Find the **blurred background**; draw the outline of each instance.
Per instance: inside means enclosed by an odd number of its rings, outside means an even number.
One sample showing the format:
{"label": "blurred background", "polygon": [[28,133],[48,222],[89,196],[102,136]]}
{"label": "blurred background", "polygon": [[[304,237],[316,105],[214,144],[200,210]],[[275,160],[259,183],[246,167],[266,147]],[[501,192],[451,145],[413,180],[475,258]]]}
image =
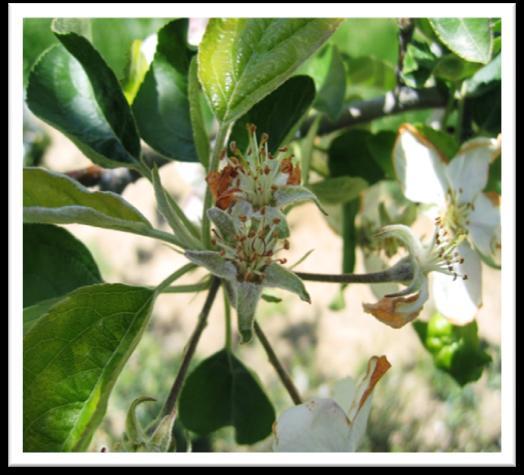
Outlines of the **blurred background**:
{"label": "blurred background", "polygon": [[[478,314],[479,335],[492,361],[479,380],[461,387],[447,374],[437,369],[411,325],[398,330],[390,329],[362,311],[362,303],[377,301],[367,285],[350,285],[344,291],[342,304],[339,285],[308,282],[307,287],[312,299],[310,306],[293,295],[277,291],[271,293],[284,299],[278,303],[261,302],[257,313],[259,322],[304,398],[328,395],[335,380],[348,376],[357,378],[364,373],[368,359],[374,355],[386,355],[393,366],[375,389],[373,406],[362,451],[382,452],[465,451],[500,451],[500,272],[483,265],[483,305]],[[158,403],[145,403],[138,408],[139,419],[146,425],[155,417],[172,384],[184,348],[205,298],[203,292],[197,295],[187,294],[162,295],[158,300],[148,329],[118,380],[110,399],[106,417],[95,435],[91,449],[96,451],[119,440],[124,431],[126,409],[139,395],[157,397]],[[86,244],[95,258],[105,281],[154,286],[185,262],[184,258],[165,245],[144,237],[84,226],[66,227]],[[289,215],[291,249],[286,257],[291,264],[313,248],[312,254],[295,270],[310,272],[337,273],[341,271],[342,241],[312,204],[296,207]],[[25,163],[39,165],[63,172],[81,169],[91,164],[71,142],[27,112],[25,124]],[[396,27],[392,20],[352,20],[351,28],[340,29],[332,42],[348,44],[347,53],[354,58],[371,56],[390,66],[395,64],[397,52]],[[162,182],[192,218],[200,216],[204,177],[202,165],[174,162],[161,168]],[[237,355],[261,380],[278,414],[293,404],[256,340],[240,347],[236,334],[234,348]],[[184,436],[189,437],[192,451],[271,451],[271,437],[253,446],[237,446],[232,429],[226,428],[203,439],[178,431],[178,450],[187,449]],[[208,325],[199,344],[192,366],[224,347],[224,303],[220,294],[213,307]],[[125,188],[123,196],[144,214],[154,226],[169,230],[155,206],[153,189],[144,179]],[[374,69],[366,78],[351,77],[345,99],[372,97],[392,87],[382,81],[382,69]],[[431,121],[435,111],[418,111],[374,121],[370,127],[373,132],[408,121]],[[36,23],[25,38],[24,51],[33,54],[30,45],[39,44],[43,48],[53,40],[45,24]],[[179,283],[195,283],[204,273],[195,272],[184,277]],[[194,43],[198,42],[204,23],[193,23]],[[363,256],[357,251],[355,272],[364,272]],[[421,319],[426,319],[435,312],[431,303],[425,306]],[[428,223],[416,222],[415,229],[424,231]],[[111,44],[108,40],[106,55],[111,55]]]}

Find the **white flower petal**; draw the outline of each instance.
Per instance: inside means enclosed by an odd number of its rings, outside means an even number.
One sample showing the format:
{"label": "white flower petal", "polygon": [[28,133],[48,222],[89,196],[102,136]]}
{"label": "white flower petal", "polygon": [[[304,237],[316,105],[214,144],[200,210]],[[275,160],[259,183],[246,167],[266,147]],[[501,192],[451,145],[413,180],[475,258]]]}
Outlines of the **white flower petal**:
{"label": "white flower petal", "polygon": [[405,124],[399,130],[393,151],[393,157],[395,172],[401,184],[404,195],[412,201],[443,206],[445,202],[445,195],[448,185],[446,176],[444,159],[435,147],[422,136],[412,126]]}
{"label": "white flower petal", "polygon": [[500,266],[501,227],[500,220],[500,210],[497,197],[491,197],[481,193],[477,197],[474,203],[474,209],[469,216],[469,236],[476,250],[492,265],[496,267]]}
{"label": "white flower petal", "polygon": [[458,203],[472,202],[479,193],[483,190],[487,183],[488,178],[489,164],[500,152],[500,148],[496,139],[482,138],[476,138],[463,144],[455,158],[451,161],[447,167],[446,172],[451,188],[458,193]]}
{"label": "white flower petal", "polygon": [[346,452],[350,434],[350,425],[344,410],[332,399],[315,398],[305,403],[295,406],[285,411],[276,422],[274,428],[274,439],[273,450],[279,452]]}
{"label": "white flower petal", "polygon": [[476,252],[472,250],[468,243],[462,243],[457,250],[464,259],[464,263],[456,267],[459,273],[468,275],[467,281],[460,278],[455,279],[451,276],[436,272],[432,273],[432,289],[435,302],[438,311],[446,317],[453,323],[459,325],[464,325],[471,322],[477,313],[482,303],[481,292],[481,265],[479,257]]}

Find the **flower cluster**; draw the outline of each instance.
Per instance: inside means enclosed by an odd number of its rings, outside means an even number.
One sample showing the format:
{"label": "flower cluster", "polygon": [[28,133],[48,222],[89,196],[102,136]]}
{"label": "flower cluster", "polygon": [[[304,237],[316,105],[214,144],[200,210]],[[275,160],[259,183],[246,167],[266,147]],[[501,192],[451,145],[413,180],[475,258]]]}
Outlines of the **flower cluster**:
{"label": "flower cluster", "polygon": [[258,143],[255,125],[248,124],[249,144],[245,154],[241,152],[234,142],[222,152],[219,171],[210,171],[207,181],[216,206],[206,212],[213,225],[212,250],[188,250],[186,255],[191,261],[206,268],[215,275],[223,279],[232,303],[236,308],[239,322],[239,329],[244,341],[251,338],[255,310],[263,287],[278,287],[293,292],[308,303],[310,299],[301,280],[293,273],[281,266],[287,261],[278,255],[289,248],[289,230],[283,208],[303,201],[312,200],[320,207],[316,196],[308,189],[300,186],[301,167],[293,162],[293,155],[286,154],[287,148],[280,148],[274,156],[268,148],[268,134],[262,134]]}

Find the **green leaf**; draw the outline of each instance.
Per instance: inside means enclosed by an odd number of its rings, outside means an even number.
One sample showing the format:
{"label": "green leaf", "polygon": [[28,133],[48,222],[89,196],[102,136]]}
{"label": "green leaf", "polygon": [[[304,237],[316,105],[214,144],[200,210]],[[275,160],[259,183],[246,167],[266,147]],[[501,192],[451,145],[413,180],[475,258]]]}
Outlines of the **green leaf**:
{"label": "green leaf", "polygon": [[369,136],[367,142],[368,149],[372,157],[382,170],[386,179],[395,179],[396,177],[393,165],[392,154],[393,147],[396,139],[396,133],[389,130],[381,130]]}
{"label": "green leaf", "polygon": [[470,119],[473,125],[473,131],[478,135],[498,135],[501,131],[501,81],[494,81],[493,86],[476,96],[466,98],[464,108],[464,116]]}
{"label": "green leaf", "polygon": [[484,190],[484,191],[489,192],[495,192],[500,195],[502,193],[501,186],[501,164],[502,160],[500,156],[491,163],[489,169],[488,182]]}
{"label": "green leaf", "polygon": [[143,81],[133,104],[133,110],[141,136],[145,142],[165,157],[176,160],[193,162],[198,160],[196,149],[194,144],[188,95],[188,77],[189,67],[193,53],[189,48],[186,41],[188,24],[188,19],[174,21],[166,25],[159,31],[157,49],[152,63]]}
{"label": "green leaf", "polygon": [[501,55],[499,54],[488,64],[477,71],[466,83],[466,95],[469,97],[477,97],[490,90],[500,85],[501,77]]}
{"label": "green leaf", "polygon": [[75,290],[57,304],[31,328],[24,338],[24,359],[23,422],[24,452],[82,451],[87,449],[93,434],[105,413],[109,395],[119,374],[138,342],[148,322],[153,302],[154,292],[148,289],[117,284],[99,284]]}
{"label": "green leaf", "polygon": [[405,84],[410,87],[419,88],[423,87],[434,69],[437,58],[434,53],[430,50],[429,45],[423,42],[415,40],[412,40],[407,47],[404,60],[402,72],[402,78]]}
{"label": "green leaf", "polygon": [[[130,18],[90,18],[90,22],[92,43],[115,73],[119,79],[124,78],[126,67],[129,61],[129,54],[133,40],[143,40],[149,35],[156,32],[163,24],[167,23],[170,19]],[[24,84],[26,84],[30,69],[40,54],[53,44],[57,44],[57,40],[51,30],[52,18],[24,18],[24,39],[23,43],[24,57]]]}
{"label": "green leaf", "polygon": [[395,19],[387,18],[352,18],[346,20],[335,33],[329,43],[336,44],[341,53],[345,53],[354,58],[361,57],[373,57],[383,61],[393,66],[397,64],[398,52],[398,27]]}
{"label": "green leaf", "polygon": [[235,430],[235,439],[238,444],[252,444],[261,440],[270,435],[275,416],[273,406],[254,376],[233,354],[226,350],[222,350],[202,362],[188,377],[185,385],[180,396],[179,407],[179,417],[186,428],[200,435],[207,435],[225,426],[233,426]]}
{"label": "green leaf", "polygon": [[57,226],[37,224],[24,224],[23,229],[23,307],[29,306],[41,301],[62,296],[79,287],[98,283],[102,281],[97,265],[87,247],[66,230]]}
{"label": "green leaf", "polygon": [[194,56],[191,61],[188,76],[188,96],[190,111],[190,116],[194,143],[198,158],[207,171],[210,151],[208,134],[205,126],[205,122],[202,108],[203,106],[202,100],[203,96],[197,75],[198,68],[196,58]]}
{"label": "green leaf", "polygon": [[41,168],[24,168],[23,202],[24,208],[24,222],[28,223],[61,224],[70,224],[75,223],[82,224],[134,233],[148,236],[153,234],[153,229],[145,217],[137,210],[117,194],[110,192],[90,191],[72,179],[62,174],[48,171]]}
{"label": "green leaf", "polygon": [[27,104],[33,113],[62,132],[75,143],[80,150],[95,163],[107,168],[126,166],[139,168],[140,142],[133,116],[115,75],[87,39],[74,33],[55,34],[64,46],[54,46],[43,54],[33,68],[30,75],[27,90]]}
{"label": "green leaf", "polygon": [[263,282],[264,287],[279,288],[289,291],[299,296],[304,301],[311,303],[311,299],[306,289],[302,280],[294,273],[275,263],[272,263],[266,267],[264,271],[265,276]]}
{"label": "green leaf", "polygon": [[25,336],[30,329],[38,322],[38,320],[46,314],[52,306],[62,300],[62,297],[58,297],[42,301],[30,306],[24,307],[23,312],[23,335]]}
{"label": "green leaf", "polygon": [[232,131],[230,141],[235,141],[240,150],[245,151],[249,143],[249,139],[246,124],[251,123],[256,125],[258,134],[265,133],[269,134],[268,151],[273,154],[289,137],[311,105],[315,96],[315,87],[312,79],[306,76],[293,76],[274,91],[255,105],[245,114],[236,121]]}
{"label": "green leaf", "polygon": [[317,93],[314,105],[316,109],[327,114],[332,121],[336,121],[341,113],[343,107],[346,89],[346,73],[342,57],[337,47],[331,44],[322,49],[319,53],[314,56],[301,68],[303,72],[311,76],[314,80]]}
{"label": "green leaf", "polygon": [[299,19],[271,18],[262,19],[231,18],[227,19],[211,19],[199,48],[198,58],[199,66],[198,76],[207,97],[218,119],[222,122],[231,122],[246,113],[258,102],[278,87],[318,48],[322,45],[341,23],[340,19]]}
{"label": "green leaf", "polygon": [[468,62],[453,54],[447,54],[440,58],[436,64],[433,72],[436,77],[454,82],[461,81],[471,76],[477,72],[481,66],[480,64]]}
{"label": "green leaf", "polygon": [[201,250],[189,250],[185,252],[185,256],[192,262],[197,265],[202,266],[218,277],[228,280],[236,279],[237,270],[234,264],[221,256],[218,252]]}
{"label": "green leaf", "polygon": [[467,61],[487,64],[491,58],[493,38],[492,28],[489,19],[485,18],[434,18],[429,20],[432,27],[441,42],[456,54]]}
{"label": "green leaf", "polygon": [[311,191],[304,187],[300,186],[286,186],[277,190],[274,194],[275,206],[282,207],[312,200],[323,214],[327,214],[322,208],[318,199]]}
{"label": "green leaf", "polygon": [[345,176],[360,177],[367,181],[370,185],[375,183],[384,177],[384,171],[375,159],[369,148],[368,143],[373,138],[373,134],[367,130],[355,129],[347,132],[337,137],[331,144],[329,150],[329,159],[328,163],[331,177],[336,177]]}
{"label": "green leaf", "polygon": [[456,382],[462,386],[470,382],[477,381],[482,374],[484,368],[491,362],[491,358],[484,350],[478,336],[478,328],[475,321],[463,326],[457,326],[452,324],[444,317],[439,314],[434,314],[428,323],[420,321],[412,323],[422,343],[432,356],[436,367],[446,372],[454,378]]}
{"label": "green leaf", "polygon": [[168,18],[91,18],[91,25],[93,44],[101,54],[107,63],[115,73],[119,80],[126,76],[126,68],[129,62],[131,47],[134,40],[144,40],[155,33],[167,23],[171,20]]}
{"label": "green leaf", "polygon": [[323,180],[309,185],[308,188],[323,202],[330,204],[342,204],[353,200],[359,196],[360,192],[367,188],[368,184],[365,180],[359,177],[342,176],[338,177],[332,178],[327,178]]}
{"label": "green leaf", "polygon": [[235,291],[236,299],[236,303],[235,307],[237,311],[238,323],[238,330],[241,337],[241,343],[246,343],[250,341],[252,337],[256,308],[262,292],[262,285],[256,283],[246,282],[240,282],[234,281],[233,284]]}
{"label": "green leaf", "polygon": [[389,91],[395,87],[396,81],[395,68],[383,60],[370,56],[361,56],[355,57],[347,55],[342,56],[347,69],[347,91],[346,96],[361,93],[375,95],[380,92]]}
{"label": "green leaf", "polygon": [[149,68],[149,65],[146,58],[141,50],[142,44],[141,40],[136,40],[131,44],[130,57],[126,70],[126,74],[123,83],[123,88],[124,94],[129,104],[132,104],[135,98],[147,72]]}

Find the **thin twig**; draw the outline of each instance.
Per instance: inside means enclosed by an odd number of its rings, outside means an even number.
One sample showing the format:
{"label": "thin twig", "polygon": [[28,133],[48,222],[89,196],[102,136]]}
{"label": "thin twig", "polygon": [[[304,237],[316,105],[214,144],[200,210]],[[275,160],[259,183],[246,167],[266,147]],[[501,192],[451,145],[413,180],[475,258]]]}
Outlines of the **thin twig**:
{"label": "thin twig", "polygon": [[208,295],[198,318],[198,322],[192,334],[188,343],[178,372],[167,399],[162,410],[162,415],[167,415],[172,413],[176,406],[176,402],[185,380],[190,363],[193,357],[200,338],[207,324],[207,319],[213,303],[217,294],[218,289],[220,285],[220,279],[215,276],[212,279]]}
{"label": "thin twig", "polygon": [[276,371],[282,383],[286,389],[294,403],[297,405],[302,403],[302,400],[298,391],[290,377],[279,360],[271,345],[257,322],[255,320],[254,327],[255,333],[265,350],[271,364]]}
{"label": "thin twig", "polygon": [[[442,108],[446,106],[448,96],[446,91],[436,87],[427,88],[418,90],[407,87],[401,87],[396,91],[391,91],[382,96],[366,100],[353,101],[346,106],[345,111],[336,122],[332,122],[325,118],[321,121],[317,135],[325,135],[336,131],[342,129],[369,122],[376,119],[408,111],[435,108]],[[316,115],[306,119],[300,129],[300,135],[304,137]]]}

